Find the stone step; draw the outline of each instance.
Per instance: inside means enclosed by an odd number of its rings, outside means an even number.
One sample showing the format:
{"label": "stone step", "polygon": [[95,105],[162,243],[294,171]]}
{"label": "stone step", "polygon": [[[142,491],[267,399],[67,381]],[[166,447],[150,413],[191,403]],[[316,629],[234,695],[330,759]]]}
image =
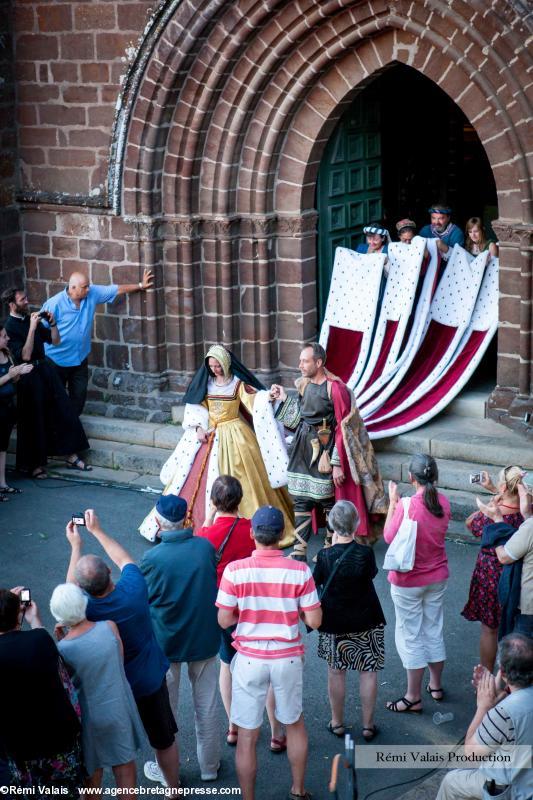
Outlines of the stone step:
{"label": "stone step", "polygon": [[461,394],[452,401],[447,407],[443,413],[448,416],[464,417],[480,419],[484,419],[486,415],[486,405],[487,399],[491,390],[473,390]]}
{"label": "stone step", "polygon": [[[438,484],[441,489],[452,489],[477,495],[487,495],[486,491],[478,484],[470,484],[469,476],[480,472],[480,465],[472,462],[454,461],[446,459],[438,459],[439,477]],[[379,452],[377,456],[379,467],[384,480],[390,480],[408,482],[410,455],[398,453]],[[497,480],[499,467],[492,467],[489,471],[493,480]]]}
{"label": "stone step", "polygon": [[[442,492],[448,498],[451,507],[452,519],[463,525],[467,517],[473,512],[477,510],[474,496],[472,493],[449,489],[443,489]],[[403,483],[399,483],[398,488],[401,495],[413,494],[413,488],[411,484]]]}
{"label": "stone step", "polygon": [[517,434],[491,420],[449,416],[443,415],[438,421],[427,424],[407,433],[373,442],[376,452],[413,454],[418,452],[429,453],[437,459],[451,459],[462,462],[478,464],[482,467],[519,464],[528,469],[533,469],[533,449],[529,443]]}
{"label": "stone step", "polygon": [[89,415],[82,415],[81,420],[88,438],[92,439],[173,450],[181,437],[182,433],[181,423],[177,424],[148,423],[130,420]]}
{"label": "stone step", "polygon": [[152,446],[133,444],[128,444],[121,442],[109,442],[99,439],[89,439],[90,449],[87,453],[87,462],[94,466],[134,472],[140,475],[158,475],[163,464],[169,455],[169,450],[165,448]]}

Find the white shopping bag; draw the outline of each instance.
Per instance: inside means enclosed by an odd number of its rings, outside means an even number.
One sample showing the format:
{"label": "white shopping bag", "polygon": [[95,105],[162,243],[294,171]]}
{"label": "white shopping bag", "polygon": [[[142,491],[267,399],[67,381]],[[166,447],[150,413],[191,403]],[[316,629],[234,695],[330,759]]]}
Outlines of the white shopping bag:
{"label": "white shopping bag", "polygon": [[383,569],[404,572],[411,571],[414,565],[416,549],[417,529],[417,522],[409,518],[410,497],[402,499],[404,510],[404,516],[398,532],[386,551],[383,565]]}

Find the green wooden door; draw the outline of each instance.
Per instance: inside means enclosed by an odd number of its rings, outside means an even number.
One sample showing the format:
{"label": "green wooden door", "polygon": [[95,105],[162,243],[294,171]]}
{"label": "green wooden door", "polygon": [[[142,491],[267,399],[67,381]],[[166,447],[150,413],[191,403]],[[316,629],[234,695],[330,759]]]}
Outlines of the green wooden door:
{"label": "green wooden door", "polygon": [[379,99],[370,98],[366,95],[356,99],[339,123],[327,144],[319,170],[317,185],[318,233],[318,280],[317,284],[319,320],[323,319],[331,278],[335,250],[339,245],[353,249],[363,240],[362,228],[370,222],[379,221],[382,216],[382,178],[380,116]]}

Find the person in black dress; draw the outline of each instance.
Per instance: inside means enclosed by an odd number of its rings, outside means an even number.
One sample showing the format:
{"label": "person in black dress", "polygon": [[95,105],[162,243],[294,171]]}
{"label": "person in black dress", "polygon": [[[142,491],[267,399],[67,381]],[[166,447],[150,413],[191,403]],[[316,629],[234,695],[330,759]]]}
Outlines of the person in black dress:
{"label": "person in black dress", "polygon": [[24,290],[8,289],[2,294],[2,298],[9,306],[10,314],[4,326],[9,338],[11,354],[17,364],[31,363],[35,368],[29,373],[23,374],[17,384],[17,448],[16,461],[17,469],[27,471],[35,478],[47,478],[45,467],[49,456],[65,456],[69,468],[86,471],[91,469],[79,458],[78,453],[89,448],[89,444],[80,421],[73,410],[65,390],[53,366],[45,357],[44,342],[57,342],[59,335],[52,315],[48,314],[46,320],[48,327],[43,324],[38,313],[30,314],[28,299]]}
{"label": "person in black dress", "polygon": [[[0,589],[0,703],[2,724],[0,728],[0,757],[8,767],[11,785],[35,788],[41,785],[51,791],[52,787],[64,798],[77,798],[84,779],[81,751],[81,726],[78,716],[65,687],[68,676],[62,673],[58,650],[52,638],[42,626],[36,604],[32,602],[23,609],[20,598],[21,586],[12,590]],[[23,610],[32,629],[22,631]]]}
{"label": "person in black dress", "polygon": [[[339,500],[328,514],[328,527],[333,532],[332,546],[319,551],[313,575],[318,591],[322,591],[321,599],[323,619],[319,632],[318,656],[328,663],[328,691],[332,717],[326,728],[337,737],[345,735],[344,708],[347,670],[352,669],[359,671],[359,689],[363,718],[362,737],[369,742],[379,732],[373,720],[377,694],[377,672],[384,667],[384,634],[385,618],[373,584],[377,571],[374,553],[369,546],[360,544],[354,540],[359,522],[357,508],[348,500]],[[337,567],[330,584],[324,589],[337,562]]]}
{"label": "person in black dress", "polygon": [[8,499],[7,495],[20,493],[20,489],[12,487],[7,484],[5,471],[6,465],[6,457],[11,433],[16,422],[16,383],[21,376],[32,371],[34,365],[28,364],[14,365],[8,348],[9,337],[4,327],[0,324],[0,503]]}

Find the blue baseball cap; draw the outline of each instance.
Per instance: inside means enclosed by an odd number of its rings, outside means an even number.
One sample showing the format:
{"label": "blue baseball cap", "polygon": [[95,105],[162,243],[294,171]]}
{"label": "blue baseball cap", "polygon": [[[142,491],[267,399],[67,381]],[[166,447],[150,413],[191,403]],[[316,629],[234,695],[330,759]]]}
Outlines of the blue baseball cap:
{"label": "blue baseball cap", "polygon": [[272,506],[263,506],[256,511],[252,518],[252,527],[254,531],[261,531],[280,532],[284,530],[285,524],[283,514],[279,509]]}
{"label": "blue baseball cap", "polygon": [[173,494],[168,494],[166,495],[161,495],[156,504],[156,512],[162,517],[170,522],[180,522],[185,518],[187,511],[187,504],[185,500],[177,495]]}

